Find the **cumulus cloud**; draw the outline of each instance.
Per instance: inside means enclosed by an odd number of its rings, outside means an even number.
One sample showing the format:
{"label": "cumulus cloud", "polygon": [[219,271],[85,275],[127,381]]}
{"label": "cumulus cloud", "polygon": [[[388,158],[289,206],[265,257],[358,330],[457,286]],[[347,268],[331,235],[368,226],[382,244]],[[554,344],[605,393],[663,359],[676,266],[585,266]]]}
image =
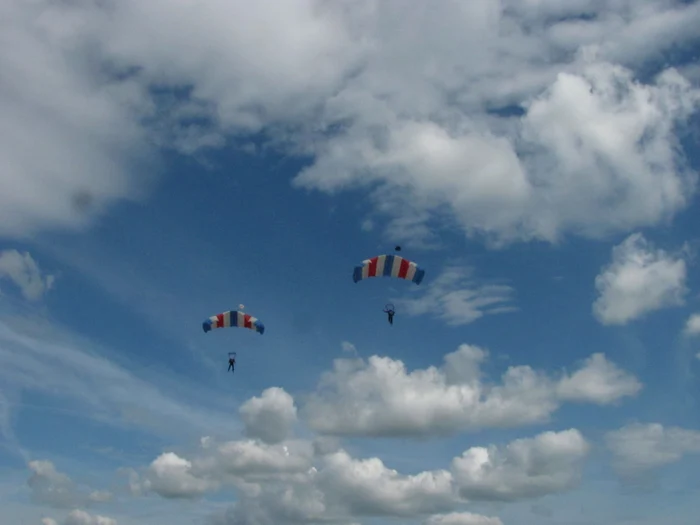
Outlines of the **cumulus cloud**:
{"label": "cumulus cloud", "polygon": [[612,260],[595,279],[595,285],[599,295],[593,305],[593,313],[601,323],[608,325],[622,325],[660,309],[683,304],[687,293],[686,280],[687,272],[686,263],[682,256],[668,253],[661,249],[656,249],[640,232],[631,235],[612,250]]}
{"label": "cumulus cloud", "polygon": [[515,440],[502,450],[497,447],[473,447],[464,452],[462,456],[453,460],[452,467],[461,495],[467,499],[509,501],[537,497],[566,490],[575,485],[580,480],[580,467],[590,448],[586,441],[578,430],[572,429],[560,432],[545,432],[533,438]]}
{"label": "cumulus cloud", "polygon": [[[566,490],[574,486],[579,478],[581,465],[590,447],[577,429],[558,432],[546,432],[531,438],[516,440],[504,446],[472,447],[453,459],[448,469],[427,470],[412,474],[403,474],[389,467],[378,457],[354,458],[344,449],[311,452],[310,441],[288,441],[274,447],[258,441],[229,441],[207,449],[188,460],[170,453],[168,462],[185,468],[187,480],[180,468],[169,471],[148,467],[145,478],[149,488],[165,497],[190,498],[227,486],[235,487],[238,494],[235,505],[212,517],[212,524],[331,523],[348,524],[358,518],[385,517],[410,519],[423,518],[425,525],[502,525],[501,519],[457,510],[466,504],[477,501],[512,501],[533,498]],[[286,452],[275,457],[273,450]],[[157,475],[162,478],[156,482],[151,476]],[[162,462],[163,454],[153,462]]]}
{"label": "cumulus cloud", "polygon": [[69,476],[57,470],[52,462],[47,460],[34,460],[29,462],[28,466],[32,473],[27,483],[31,490],[31,497],[34,502],[59,508],[70,508],[108,501],[112,498],[111,492],[103,491],[97,491],[79,486],[71,480]]}
{"label": "cumulus cloud", "polygon": [[165,452],[154,460],[149,467],[147,477],[143,482],[142,489],[146,491],[153,491],[166,498],[196,498],[219,485],[216,481],[200,478],[192,473],[192,463],[172,452]]}
{"label": "cumulus cloud", "polygon": [[[296,186],[328,192],[365,187],[383,220],[369,219],[396,237],[430,238],[433,223],[447,224],[501,243],[532,238],[553,241],[570,232],[595,237],[665,222],[689,204],[698,183],[673,132],[698,109],[699,91],[672,67],[641,82],[629,67],[666,60],[669,51],[696,39],[700,13],[698,2],[642,0],[604,3],[506,0],[438,3],[301,1],[294,4],[218,0],[193,4],[163,0],[142,1],[68,2],[9,0],[0,4],[0,102],[4,110],[0,130],[0,235],[24,236],[48,228],[79,228],[117,199],[136,198],[154,170],[139,169],[155,148],[166,147],[191,155],[256,133],[288,154],[308,155],[312,162],[293,179]],[[449,470],[408,476],[393,472],[379,460],[355,460],[330,442],[304,443],[289,440],[293,404],[280,391],[248,404],[247,440],[210,444],[198,457],[188,459],[168,451],[132,483],[174,497],[197,497],[229,480],[246,492],[234,511],[251,523],[292,523],[321,517],[347,521],[345,512],[442,513]],[[480,365],[486,355],[468,345],[447,357],[445,365],[409,373],[400,361],[374,356],[368,360],[339,360],[325,380],[330,392],[314,394],[308,413],[316,427],[328,433],[368,435],[420,434],[545,421],[565,400],[608,404],[639,391],[639,382],[596,353],[574,373],[554,377],[526,366],[511,367],[496,384],[484,382]],[[143,421],[173,413],[177,425],[211,430],[222,414],[180,402],[107,362],[52,341],[21,337],[1,323],[3,380],[13,387],[28,384],[34,392],[60,391],[114,421],[128,414]],[[507,305],[510,290],[478,288],[428,300],[447,321],[457,324]],[[602,314],[610,322],[625,322],[678,297],[653,287],[652,297],[640,293],[627,302],[629,288],[622,286],[605,295]],[[342,498],[326,494],[323,473],[326,467],[349,492]],[[520,473],[516,453],[497,456],[487,455],[503,471]],[[571,477],[536,470],[534,484],[546,488]],[[367,478],[381,484],[375,495],[352,481]],[[482,489],[496,476],[471,480]],[[511,485],[502,494],[516,494],[521,488]],[[60,476],[43,472],[62,488]]]}
{"label": "cumulus cloud", "polygon": [[[133,197],[147,171],[132,167],[156,147],[169,147],[190,154],[259,132],[288,154],[310,155],[312,162],[293,182],[298,186],[331,192],[358,186],[367,188],[392,235],[428,235],[431,220],[447,220],[470,233],[480,233],[501,241],[535,238],[553,240],[568,232],[596,236],[666,221],[689,203],[698,177],[689,170],[673,130],[698,108],[699,91],[671,67],[642,84],[629,69],[694,40],[700,15],[697,3],[646,0],[590,5],[586,2],[555,3],[478,0],[466,3],[412,4],[368,1],[355,5],[307,0],[282,8],[273,2],[214,1],[195,6],[163,0],[78,3],[12,0],[2,5],[2,80],[0,92],[4,105],[2,160],[0,233],[22,235],[47,227],[77,227],[114,200]],[[42,144],[42,155],[35,155],[34,144]]]}
{"label": "cumulus cloud", "polygon": [[[360,186],[379,189],[375,194],[378,208],[402,221],[402,209],[414,216],[421,213],[425,221],[447,214],[469,233],[479,232],[503,241],[535,238],[553,241],[568,231],[594,237],[663,221],[688,204],[698,177],[679,156],[673,127],[697,109],[699,91],[675,70],[668,70],[647,85],[635,81],[633,72],[605,60],[605,54],[590,48],[566,65],[546,71],[536,67],[519,77],[517,72],[505,86],[529,92],[511,95],[511,101],[523,107],[526,114],[515,123],[487,126],[479,113],[489,96],[479,92],[481,82],[475,78],[469,86],[480,100],[467,101],[469,94],[456,95],[473,113],[458,114],[442,104],[441,92],[425,78],[412,79],[422,88],[423,104],[408,108],[406,98],[396,93],[383,98],[342,93],[332,102],[341,115],[354,117],[342,132],[317,148],[316,162],[294,179],[297,185],[329,192]],[[480,49],[488,50],[480,58],[487,60],[491,31],[506,24],[493,12],[485,16],[486,2],[463,9],[473,11],[469,38],[481,37]],[[512,24],[512,46],[522,45],[523,55],[542,53],[542,43],[523,37],[515,20]],[[384,80],[398,81],[400,73],[387,61],[380,64],[385,68]],[[469,64],[474,74],[485,74],[486,64]],[[459,92],[464,79],[455,74],[453,90]],[[493,99],[504,91],[494,84],[490,95]],[[451,12],[454,18],[463,22],[466,12]],[[394,34],[385,36],[392,44],[401,38]],[[442,6],[441,14],[461,8]],[[438,63],[435,68],[448,67],[458,64]],[[356,106],[360,100],[367,106],[360,112]],[[451,61],[453,54],[441,60]],[[474,60],[476,53],[464,61]]]}
{"label": "cumulus cloud", "polygon": [[90,53],[99,47],[94,45],[89,10],[62,7],[49,1],[29,2],[10,0],[0,7],[0,32],[3,36],[0,48],[0,68],[4,73],[0,82],[0,100],[4,110],[0,124],[0,235],[23,236],[45,229],[84,227],[88,217],[115,199],[135,197],[135,183],[145,181],[149,173],[138,173],[134,161],[143,156],[148,137],[138,121],[149,112],[139,85],[129,79],[117,80],[90,58]]}
{"label": "cumulus cloud", "polygon": [[451,508],[454,503],[454,498],[451,474],[445,470],[426,471],[415,475],[403,475],[385,466],[380,458],[372,458],[359,460],[352,458],[346,451],[338,451],[323,458],[323,466],[318,475],[319,484],[327,488],[326,498],[337,506],[344,507],[344,512],[356,516],[412,516],[436,512]]}
{"label": "cumulus cloud", "polygon": [[[413,519],[422,519],[425,525],[502,525],[501,519],[464,511],[464,505],[480,501],[512,501],[534,498],[567,490],[578,482],[581,466],[588,453],[589,445],[577,429],[556,432],[545,432],[530,438],[516,440],[503,446],[471,447],[453,459],[447,467],[407,474],[395,470],[378,457],[354,457],[337,443],[329,443],[327,438],[288,439],[276,444],[265,443],[259,439],[243,439],[220,442],[207,438],[200,449],[192,452],[186,457],[170,452],[162,454],[140,473],[133,471],[131,481],[139,486],[139,492],[154,492],[166,498],[193,499],[231,486],[237,493],[236,504],[211,517],[211,522],[219,525],[287,523],[328,523],[349,524],[359,518],[383,517]],[[460,373],[470,375],[478,372],[463,365]]]}
{"label": "cumulus cloud", "polygon": [[510,366],[497,384],[486,382],[482,377],[481,366],[489,354],[481,348],[463,344],[456,351],[446,355],[443,366],[407,371],[403,362],[387,357],[373,356],[367,361],[360,359],[336,359],[333,370],[324,375],[317,391],[311,395],[301,411],[312,429],[325,434],[353,436],[420,436],[448,434],[464,429],[473,430],[488,427],[509,427],[545,422],[565,401],[573,401],[606,404],[637,394],[641,387],[639,381],[610,362],[601,354],[594,354],[573,373],[554,377],[525,366]]}
{"label": "cumulus cloud", "polygon": [[700,335],[700,313],[693,314],[687,319],[686,324],[684,329],[684,333],[689,336],[695,336]]}
{"label": "cumulus cloud", "polygon": [[0,252],[0,280],[4,278],[10,280],[18,287],[25,299],[33,301],[40,299],[52,288],[55,279],[53,275],[44,275],[37,263],[28,252],[22,254],[16,250],[5,250]]}
{"label": "cumulus cloud", "polygon": [[297,410],[292,397],[284,389],[277,387],[271,387],[262,392],[262,397],[254,397],[245,402],[239,410],[246,427],[246,435],[253,438],[258,438],[267,443],[274,444],[285,440],[289,435],[293,425],[297,419]]}
{"label": "cumulus cloud", "polygon": [[225,484],[232,485],[240,490],[243,501],[236,506],[236,514],[262,512],[301,523],[310,522],[325,516],[376,515],[406,516],[436,512],[450,508],[454,501],[451,474],[447,471],[424,472],[416,475],[401,475],[385,466],[379,458],[355,459],[342,449],[326,453],[314,453],[312,442],[300,441],[271,446],[258,441],[228,441],[221,444],[213,451],[188,460],[171,453],[163,454],[150,465],[140,482],[143,490],[155,492],[166,498],[196,498]]}
{"label": "cumulus cloud", "polygon": [[245,484],[249,482],[264,482],[303,473],[311,469],[314,450],[312,442],[298,441],[288,441],[279,444],[271,445],[258,440],[241,440],[210,444],[198,455],[191,460],[182,457],[172,452],[163,453],[151,463],[144,473],[130,472],[130,483],[133,492],[140,493],[154,492],[166,498],[184,498],[195,499],[210,491],[216,490],[224,483],[228,483],[256,491],[260,489]]}
{"label": "cumulus cloud", "polygon": [[523,120],[524,140],[535,149],[535,154],[525,159],[541,210],[532,214],[533,228],[543,237],[555,238],[558,231],[567,230],[595,237],[662,222],[689,203],[688,196],[696,187],[697,175],[679,164],[674,126],[695,109],[700,99],[687,80],[673,70],[665,71],[650,85],[642,85],[635,81],[633,73],[619,66],[597,61],[596,53],[582,53],[582,67],[579,73],[561,72],[548,90],[530,104]]}
{"label": "cumulus cloud", "polygon": [[671,426],[667,428],[658,423],[643,424],[637,423],[625,426],[606,435],[606,442],[614,458],[614,466],[622,475],[634,475],[679,461],[685,454],[700,453],[700,431]]}
{"label": "cumulus cloud", "polygon": [[512,312],[518,309],[512,305],[513,288],[506,285],[479,285],[471,278],[472,270],[465,267],[453,266],[445,269],[442,273],[425,285],[425,293],[419,293],[417,298],[395,299],[394,303],[409,315],[418,316],[428,315],[443,319],[448,325],[456,326],[468,324],[484,316]]}
{"label": "cumulus cloud", "polygon": [[603,354],[597,353],[585,360],[582,368],[571,375],[563,377],[559,382],[557,388],[559,397],[563,400],[595,403],[602,405],[609,404],[628,396],[632,396],[638,393],[642,387],[641,383],[633,376],[620,369],[613,363],[607,360]]}

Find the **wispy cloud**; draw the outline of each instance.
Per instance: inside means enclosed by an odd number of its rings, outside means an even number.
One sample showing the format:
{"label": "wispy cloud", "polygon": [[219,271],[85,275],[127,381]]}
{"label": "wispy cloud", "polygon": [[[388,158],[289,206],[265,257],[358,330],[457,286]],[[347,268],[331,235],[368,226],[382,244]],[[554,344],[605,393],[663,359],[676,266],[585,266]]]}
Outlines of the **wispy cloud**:
{"label": "wispy cloud", "polygon": [[471,268],[453,265],[447,268],[431,282],[425,284],[426,290],[418,293],[418,298],[394,300],[395,305],[404,309],[407,314],[412,316],[429,315],[442,319],[448,324],[454,326],[469,324],[486,315],[492,315],[513,312],[519,310],[512,303],[515,290],[508,285],[496,284],[479,284],[473,276],[473,272]]}
{"label": "wispy cloud", "polygon": [[0,280],[5,279],[14,283],[19,289],[23,297],[28,300],[33,301],[39,300],[52,288],[55,278],[53,275],[45,275],[41,270],[38,264],[28,252],[21,253],[15,249],[0,251]]}
{"label": "wispy cloud", "polygon": [[348,341],[342,341],[341,344],[341,348],[343,352],[351,354],[357,357],[358,355],[356,346],[352,343]]}
{"label": "wispy cloud", "polygon": [[[62,525],[118,525],[117,520],[104,516],[96,514],[92,514],[80,509],[73,509],[66,517],[62,523]],[[59,525],[59,522],[49,516],[42,519],[42,525]]]}
{"label": "wispy cloud", "polygon": [[0,357],[4,365],[0,368],[0,379],[6,392],[14,392],[18,396],[25,392],[43,394],[64,405],[57,409],[76,416],[88,417],[106,424],[131,427],[157,435],[170,437],[204,433],[231,432],[239,427],[228,416],[227,406],[219,399],[219,392],[213,392],[204,385],[193,386],[186,378],[151,373],[148,377],[140,377],[97,353],[99,346],[45,321],[33,319],[26,325],[16,322],[0,321]]}

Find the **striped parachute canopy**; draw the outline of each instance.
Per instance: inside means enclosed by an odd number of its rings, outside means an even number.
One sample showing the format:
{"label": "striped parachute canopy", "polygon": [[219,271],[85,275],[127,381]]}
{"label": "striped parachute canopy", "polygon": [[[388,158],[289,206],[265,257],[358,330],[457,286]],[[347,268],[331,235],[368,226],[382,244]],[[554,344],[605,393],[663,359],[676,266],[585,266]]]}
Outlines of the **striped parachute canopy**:
{"label": "striped parachute canopy", "polygon": [[212,316],[203,322],[202,326],[205,333],[215,328],[236,327],[246,328],[257,331],[258,333],[263,334],[265,329],[264,325],[256,318],[248,314],[241,311],[228,311]]}
{"label": "striped parachute canopy", "polygon": [[356,283],[362,280],[373,277],[393,277],[411,281],[417,284],[421,283],[426,272],[415,263],[397,255],[380,255],[370,259],[364,260],[362,265],[354,267],[353,280]]}

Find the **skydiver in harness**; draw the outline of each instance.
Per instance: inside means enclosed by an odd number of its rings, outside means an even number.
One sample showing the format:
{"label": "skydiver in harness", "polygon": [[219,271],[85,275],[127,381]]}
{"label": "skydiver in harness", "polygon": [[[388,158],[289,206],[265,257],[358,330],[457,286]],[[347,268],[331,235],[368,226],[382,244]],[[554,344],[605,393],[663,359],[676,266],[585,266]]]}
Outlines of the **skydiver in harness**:
{"label": "skydiver in harness", "polygon": [[[395,313],[395,308],[393,304],[387,304],[384,309],[383,312],[387,314],[389,324],[393,326],[393,320]],[[401,251],[401,247],[402,246],[398,245],[394,247],[396,252],[400,252]]]}
{"label": "skydiver in harness", "polygon": [[235,353],[229,353],[229,358],[228,360],[229,366],[227,371],[230,370],[234,373],[235,373]]}
{"label": "skydiver in harness", "polygon": [[392,304],[387,304],[384,309],[383,312],[387,313],[389,325],[393,325],[393,318],[395,314],[394,305]]}

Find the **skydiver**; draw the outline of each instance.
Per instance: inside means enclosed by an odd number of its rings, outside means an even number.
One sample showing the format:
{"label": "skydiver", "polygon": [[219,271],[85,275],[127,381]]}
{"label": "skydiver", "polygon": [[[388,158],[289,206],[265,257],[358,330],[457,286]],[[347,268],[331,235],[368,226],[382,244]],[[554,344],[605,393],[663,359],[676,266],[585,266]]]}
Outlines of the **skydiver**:
{"label": "skydiver", "polygon": [[227,372],[229,370],[231,370],[233,374],[234,372],[235,374],[235,359],[234,357],[230,357],[228,361],[229,365]]}
{"label": "skydiver", "polygon": [[393,318],[395,314],[395,310],[392,308],[387,308],[382,311],[388,314],[388,321],[390,325],[393,325]]}

